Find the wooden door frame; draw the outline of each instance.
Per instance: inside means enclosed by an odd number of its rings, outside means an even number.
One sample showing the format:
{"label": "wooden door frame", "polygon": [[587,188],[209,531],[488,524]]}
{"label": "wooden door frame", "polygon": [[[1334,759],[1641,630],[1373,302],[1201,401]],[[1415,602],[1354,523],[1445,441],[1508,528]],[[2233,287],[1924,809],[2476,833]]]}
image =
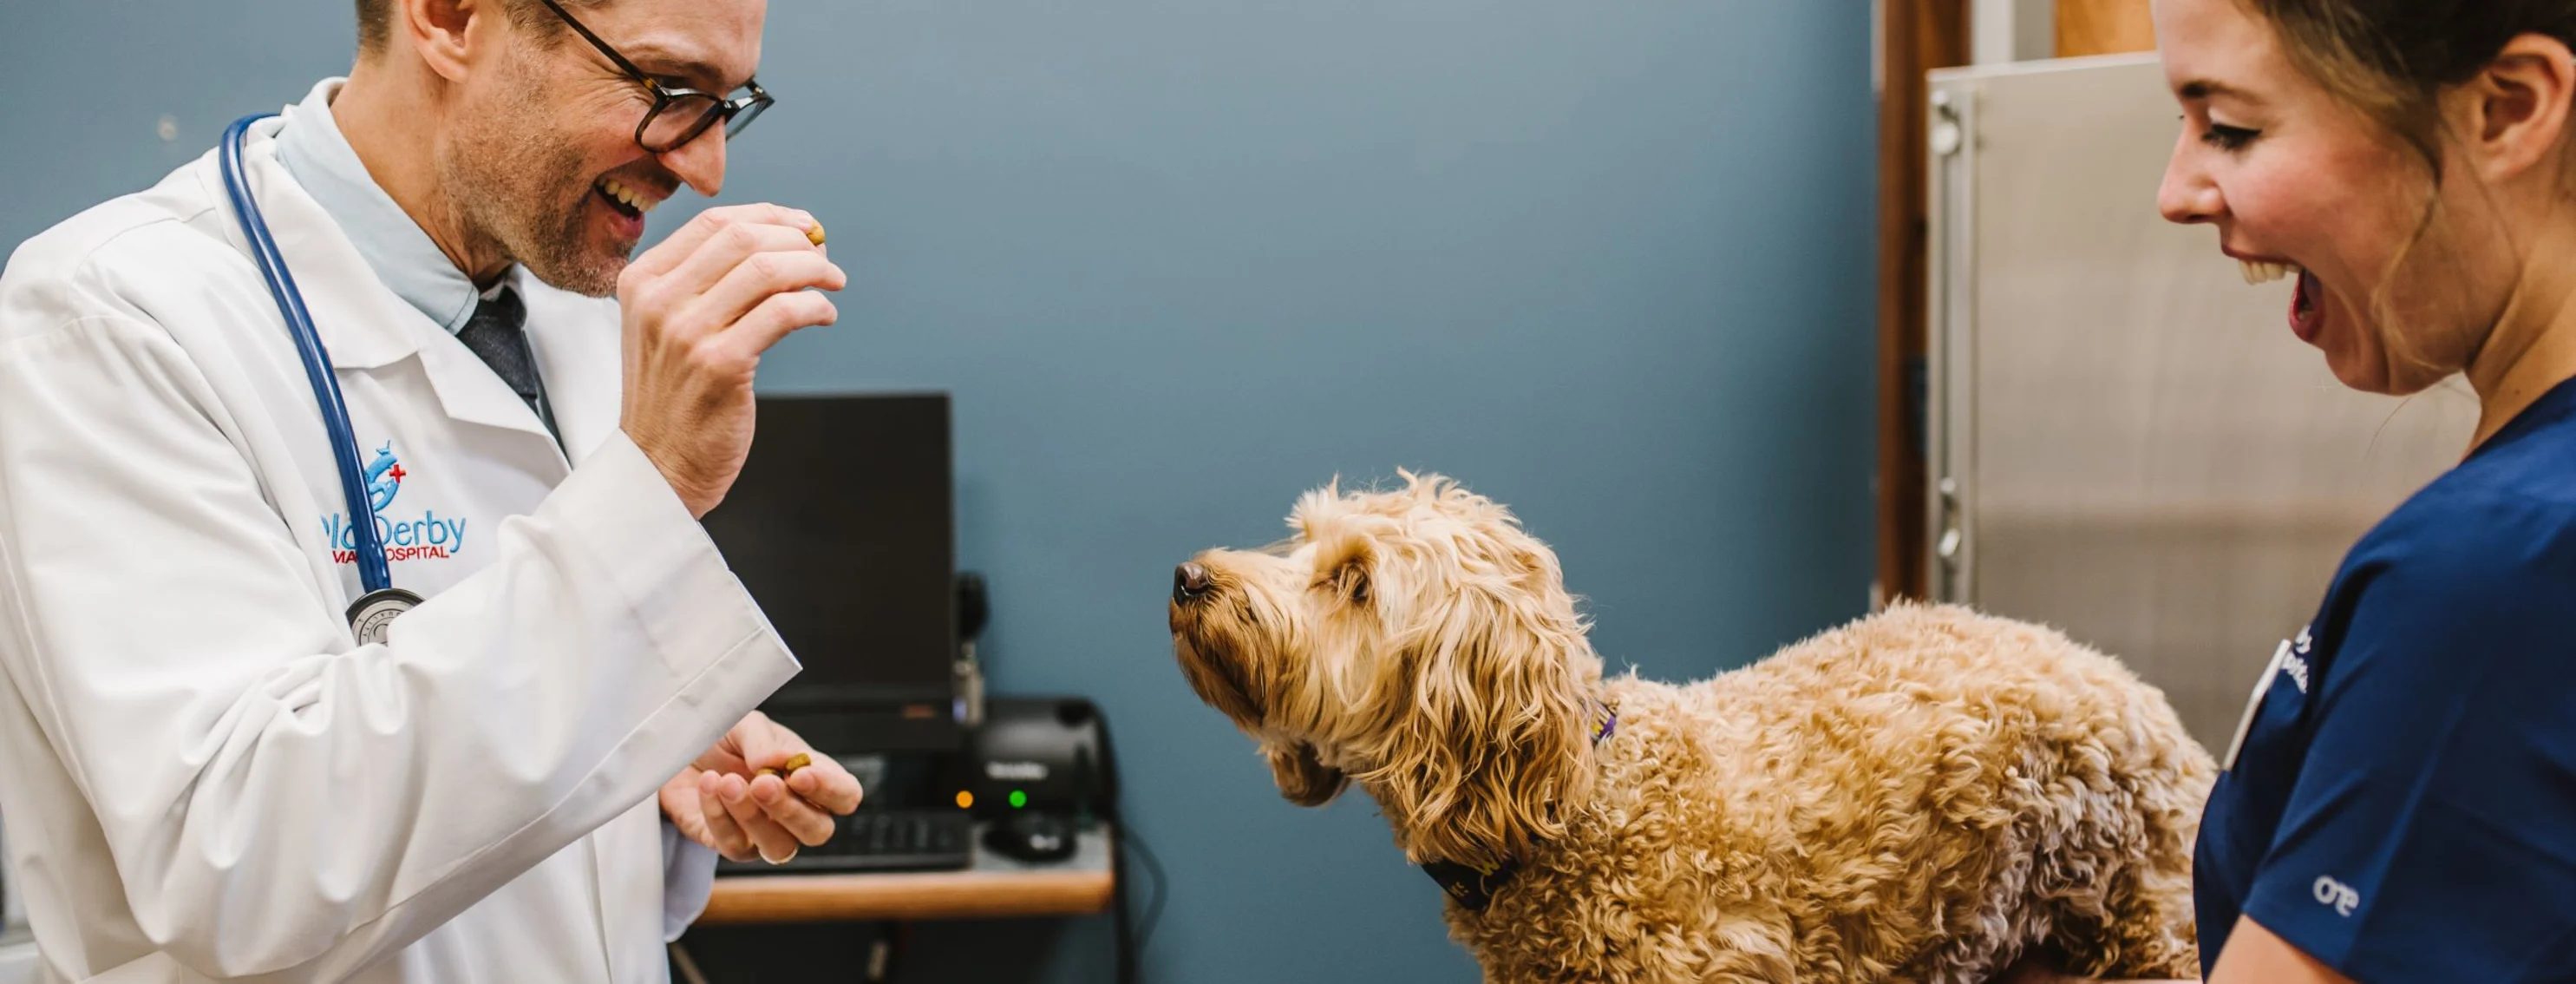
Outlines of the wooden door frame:
{"label": "wooden door frame", "polygon": [[1927,367],[1928,228],[1927,71],[1969,63],[1971,52],[1971,0],[1880,0],[1876,75],[1880,81],[1878,161],[1877,460],[1875,472],[1877,557],[1873,599],[1924,598],[1927,524],[1924,395]]}
{"label": "wooden door frame", "polygon": [[2054,0],[2054,47],[2056,57],[2067,57],[2149,51],[2156,48],[2149,0]]}

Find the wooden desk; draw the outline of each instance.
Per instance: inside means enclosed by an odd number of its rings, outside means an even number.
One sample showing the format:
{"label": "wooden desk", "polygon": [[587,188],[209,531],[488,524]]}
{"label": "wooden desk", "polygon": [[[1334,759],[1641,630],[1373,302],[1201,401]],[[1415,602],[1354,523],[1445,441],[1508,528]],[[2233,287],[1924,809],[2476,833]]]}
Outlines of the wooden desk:
{"label": "wooden desk", "polygon": [[1110,832],[1105,826],[1078,834],[1076,854],[1061,862],[1033,865],[992,853],[981,844],[979,827],[973,865],[964,870],[944,872],[730,876],[717,878],[699,925],[1084,915],[1107,911],[1115,884],[1110,865]]}

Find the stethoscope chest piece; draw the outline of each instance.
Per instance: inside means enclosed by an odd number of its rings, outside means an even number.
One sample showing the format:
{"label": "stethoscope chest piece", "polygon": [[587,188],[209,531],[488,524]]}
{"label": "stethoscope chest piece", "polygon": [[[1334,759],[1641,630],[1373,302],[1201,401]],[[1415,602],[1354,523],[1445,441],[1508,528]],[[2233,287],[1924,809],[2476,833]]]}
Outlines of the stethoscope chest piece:
{"label": "stethoscope chest piece", "polygon": [[347,613],[356,641],[362,646],[385,643],[391,625],[397,617],[421,604],[422,597],[410,591],[390,587],[366,593],[351,605]]}

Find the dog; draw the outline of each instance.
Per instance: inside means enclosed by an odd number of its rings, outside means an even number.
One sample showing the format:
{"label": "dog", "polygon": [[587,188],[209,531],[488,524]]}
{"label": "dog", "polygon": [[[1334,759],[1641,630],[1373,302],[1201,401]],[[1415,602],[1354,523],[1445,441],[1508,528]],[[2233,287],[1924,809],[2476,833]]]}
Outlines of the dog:
{"label": "dog", "polygon": [[1302,497],[1289,520],[1294,536],[1262,550],[1210,550],[1177,567],[1169,617],[1179,666],[1195,693],[1254,739],[1286,800],[1319,807],[1354,782],[1378,803],[1406,857],[1443,884],[1446,924],[1495,984],[1719,982],[1978,982],[2037,960],[2082,977],[2186,978],[2199,976],[2188,864],[2215,767],[2160,694],[2117,662],[2046,629],[1952,607],[1896,606],[1689,686],[1605,676],[1554,554],[1499,505],[1440,476],[1405,474],[1402,490],[1343,493],[1331,485]]}

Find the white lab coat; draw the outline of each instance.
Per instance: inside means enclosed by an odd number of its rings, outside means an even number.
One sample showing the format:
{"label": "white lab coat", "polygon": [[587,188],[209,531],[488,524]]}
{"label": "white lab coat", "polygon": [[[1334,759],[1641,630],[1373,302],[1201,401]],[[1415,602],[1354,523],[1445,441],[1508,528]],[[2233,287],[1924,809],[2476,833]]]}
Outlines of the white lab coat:
{"label": "white lab coat", "polygon": [[360,583],[329,538],[347,513],[313,393],[227,204],[213,153],[146,190],[86,211],[24,245],[0,279],[0,808],[49,979],[98,981],[663,982],[663,866],[656,789],[791,675],[796,664],[679,499],[618,427],[621,371],[618,309],[519,277],[532,345],[572,458],[568,463],[528,407],[450,334],[383,288],[340,232],[274,160],[271,120],[254,131],[245,156],[252,185],[324,339],[367,461],[390,452],[403,474],[383,517],[395,584],[428,596],[379,646],[357,647],[343,616]]}

